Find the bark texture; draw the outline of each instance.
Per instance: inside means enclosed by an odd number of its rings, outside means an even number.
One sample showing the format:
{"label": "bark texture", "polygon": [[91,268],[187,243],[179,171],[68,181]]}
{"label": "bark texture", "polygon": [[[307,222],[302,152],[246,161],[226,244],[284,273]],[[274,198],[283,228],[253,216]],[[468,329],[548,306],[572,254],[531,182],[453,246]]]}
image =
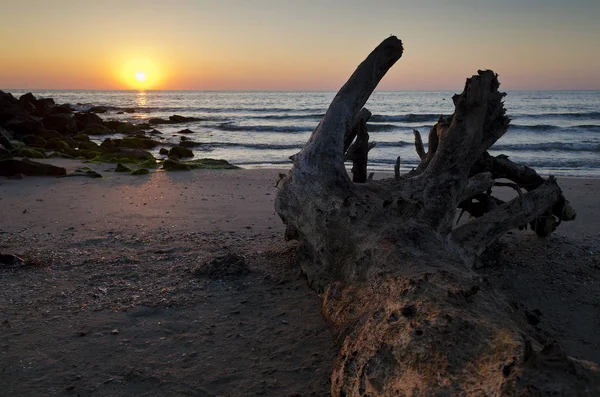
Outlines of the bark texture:
{"label": "bark texture", "polygon": [[[554,177],[545,180],[529,169],[487,154],[487,149],[507,131],[508,123],[496,73],[482,70],[466,81],[463,93],[454,97],[455,112],[431,128],[426,152],[420,134],[415,131],[415,146],[422,163],[413,171],[387,179],[351,181],[344,165],[353,130],[359,125],[353,139],[369,142],[359,111],[388,69],[402,56],[402,42],[393,36],[384,40],[359,66],[336,96],[302,151],[292,157],[293,169],[280,181],[275,206],[287,228],[286,237],[299,240],[298,259],[312,286],[324,294],[323,312],[341,349],[332,373],[332,396],[464,395],[595,395],[600,392],[598,369],[594,364],[569,358],[555,342],[535,338],[521,309],[513,307],[473,272],[481,257],[505,232],[548,216],[557,223],[575,218]],[[505,204],[491,196],[497,178],[509,178],[520,195]],[[479,217],[458,227],[452,227],[459,206]],[[359,157],[367,162],[364,146]]]}

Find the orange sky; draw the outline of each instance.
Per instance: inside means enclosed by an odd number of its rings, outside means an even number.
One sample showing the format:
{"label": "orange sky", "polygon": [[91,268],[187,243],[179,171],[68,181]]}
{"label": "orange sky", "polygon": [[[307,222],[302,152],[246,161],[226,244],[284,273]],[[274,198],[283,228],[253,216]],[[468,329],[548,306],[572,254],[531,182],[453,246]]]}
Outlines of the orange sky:
{"label": "orange sky", "polygon": [[[336,0],[304,1],[270,0],[238,1],[232,0],[206,1],[72,1],[22,0],[3,4],[3,22],[0,26],[0,88],[121,89],[135,88],[164,89],[248,90],[336,90],[374,46],[393,33],[405,43],[405,54],[379,86],[389,90],[457,90],[477,69],[488,68],[499,73],[503,89],[600,89],[600,24],[596,21],[600,14],[600,1],[473,0],[419,1],[383,0],[378,1]],[[144,84],[135,81],[136,72],[144,72],[148,77]]]}

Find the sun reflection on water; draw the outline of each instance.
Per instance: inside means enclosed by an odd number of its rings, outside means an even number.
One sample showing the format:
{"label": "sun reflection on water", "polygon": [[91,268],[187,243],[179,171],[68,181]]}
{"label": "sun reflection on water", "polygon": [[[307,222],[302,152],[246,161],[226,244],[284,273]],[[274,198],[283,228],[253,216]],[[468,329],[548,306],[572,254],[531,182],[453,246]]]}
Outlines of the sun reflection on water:
{"label": "sun reflection on water", "polygon": [[145,91],[138,91],[136,97],[136,103],[137,107],[146,107],[147,103],[147,95]]}

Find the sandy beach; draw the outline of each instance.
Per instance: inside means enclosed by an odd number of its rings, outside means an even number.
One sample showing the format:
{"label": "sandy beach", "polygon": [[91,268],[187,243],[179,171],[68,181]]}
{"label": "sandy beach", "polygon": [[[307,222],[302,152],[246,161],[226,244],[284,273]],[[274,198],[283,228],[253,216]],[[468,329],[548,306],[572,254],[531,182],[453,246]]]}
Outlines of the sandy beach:
{"label": "sandy beach", "polygon": [[[245,396],[329,396],[329,374],[337,352],[320,312],[320,297],[310,289],[295,262],[294,246],[283,241],[284,227],[272,207],[279,170],[197,170],[190,172],[154,172],[149,175],[133,176],[107,172],[113,165],[93,165],[105,177],[101,179],[78,177],[55,178],[29,177],[22,180],[0,179],[0,253],[20,255],[26,265],[0,266],[0,395],[22,396],[67,395],[96,396],[142,395]],[[542,240],[530,231],[513,231],[501,241],[503,256],[500,266],[479,271],[512,300],[524,304],[539,321],[539,332],[560,341],[571,356],[600,363],[600,179],[560,178],[558,182],[578,213],[577,221],[561,225],[556,233]],[[82,164],[74,160],[51,160],[72,171]]]}

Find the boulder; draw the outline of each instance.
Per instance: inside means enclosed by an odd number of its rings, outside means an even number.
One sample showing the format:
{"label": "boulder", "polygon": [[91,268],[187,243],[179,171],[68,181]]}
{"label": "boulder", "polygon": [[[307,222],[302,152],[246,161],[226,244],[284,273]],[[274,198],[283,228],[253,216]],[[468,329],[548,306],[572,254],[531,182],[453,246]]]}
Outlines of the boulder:
{"label": "boulder", "polygon": [[106,135],[111,134],[111,130],[107,127],[101,124],[90,123],[92,124],[87,124],[84,128],[83,132],[88,135]]}
{"label": "boulder", "polygon": [[181,146],[175,146],[169,150],[168,157],[171,158],[177,158],[192,157],[194,156],[193,151],[189,149]]}
{"label": "boulder", "polygon": [[15,98],[11,93],[7,93],[1,90],[0,91],[0,105],[5,105],[10,104],[17,105],[19,100]]}
{"label": "boulder", "polygon": [[31,135],[37,135],[41,132],[45,130],[44,125],[38,120],[30,116],[23,114],[18,114],[9,121],[3,125],[5,129],[13,132],[16,139],[20,138],[24,136]]}
{"label": "boulder", "polygon": [[96,143],[91,141],[80,141],[78,145],[79,150],[96,151],[101,151],[101,150],[100,146]]}
{"label": "boulder", "polygon": [[152,118],[148,120],[149,125],[150,124],[169,124],[172,123],[168,120],[160,118]]}
{"label": "boulder", "polygon": [[73,135],[73,139],[77,141],[90,141],[90,139],[88,135],[84,134],[78,134],[74,136]]}
{"label": "boulder", "polygon": [[52,109],[54,108],[55,104],[54,100],[51,98],[41,98],[37,100],[36,100],[34,106],[35,104],[35,110],[34,114],[37,116],[43,117],[51,113]]}
{"label": "boulder", "polygon": [[173,115],[169,117],[169,120],[173,123],[180,123],[184,122],[197,121],[201,120],[201,119],[194,117],[188,117],[177,115]]}
{"label": "boulder", "polygon": [[204,145],[203,143],[200,143],[189,140],[182,140],[179,145],[180,146],[187,148],[191,148],[198,147]]}
{"label": "boulder", "polygon": [[131,173],[132,171],[130,168],[120,163],[118,163],[115,168],[114,172],[125,173],[123,172]]}
{"label": "boulder", "polygon": [[62,104],[56,106],[52,108],[51,113],[54,114],[72,114],[74,110],[69,104]]}
{"label": "boulder", "polygon": [[189,129],[184,129],[177,132],[180,134],[192,134],[196,133],[196,132]]}
{"label": "boulder", "polygon": [[45,128],[51,130],[55,130],[62,134],[71,135],[77,133],[77,124],[75,119],[72,114],[62,113],[53,113],[46,116],[42,119],[43,124]]}
{"label": "boulder", "polygon": [[141,168],[131,172],[130,175],[146,175],[150,173],[150,171],[146,168]]}
{"label": "boulder", "polygon": [[140,132],[138,127],[129,122],[125,122],[116,120],[111,120],[104,123],[107,127],[114,131],[118,133],[127,134],[134,134]]}
{"label": "boulder", "polygon": [[64,152],[68,152],[70,148],[71,149],[69,144],[63,140],[58,138],[53,138],[49,140],[48,140],[46,144],[46,149],[59,151]]}
{"label": "boulder", "polygon": [[58,139],[63,138],[63,135],[54,130],[42,130],[36,135],[45,139],[60,138]]}
{"label": "boulder", "polygon": [[39,136],[29,135],[27,136],[26,136],[21,139],[25,144],[29,146],[42,147],[46,147],[47,142],[45,138]]}
{"label": "boulder", "polygon": [[160,144],[160,142],[150,139],[146,137],[139,137],[127,137],[120,140],[115,140],[118,147],[131,148],[146,149],[150,149],[155,147]]}
{"label": "boulder", "polygon": [[34,176],[62,176],[67,175],[67,170],[62,167],[58,167],[54,165],[48,164],[40,163],[26,159],[19,160],[15,159],[7,159],[5,160],[0,160],[0,176],[10,176],[20,174]]}
{"label": "boulder", "polygon": [[35,96],[31,93],[27,93],[21,96],[20,95],[18,102],[22,109],[28,113],[34,113],[36,109],[35,104],[37,100]]}
{"label": "boulder", "polygon": [[14,134],[0,127],[0,143],[4,148],[8,150],[12,150],[13,148],[12,144],[9,142],[14,138]]}
{"label": "boulder", "polygon": [[169,151],[169,150],[165,148],[160,148],[159,153],[161,155],[167,155],[168,157]]}
{"label": "boulder", "polygon": [[89,112],[94,113],[105,113],[110,109],[106,106],[93,106],[93,107],[89,109]]}
{"label": "boulder", "polygon": [[0,160],[13,158],[9,150],[7,150],[1,143],[0,145]]}
{"label": "boulder", "polygon": [[76,121],[77,126],[77,130],[80,131],[84,130],[88,125],[92,124],[103,125],[103,120],[98,116],[95,113],[85,112],[74,113],[74,117]]}
{"label": "boulder", "polygon": [[188,165],[172,159],[166,159],[163,164],[163,170],[170,171],[189,171],[192,169]]}
{"label": "boulder", "polygon": [[40,150],[36,150],[35,148],[19,148],[21,149],[16,149],[15,154],[17,157],[30,158],[41,159],[45,157],[45,156],[42,151],[44,149]]}

